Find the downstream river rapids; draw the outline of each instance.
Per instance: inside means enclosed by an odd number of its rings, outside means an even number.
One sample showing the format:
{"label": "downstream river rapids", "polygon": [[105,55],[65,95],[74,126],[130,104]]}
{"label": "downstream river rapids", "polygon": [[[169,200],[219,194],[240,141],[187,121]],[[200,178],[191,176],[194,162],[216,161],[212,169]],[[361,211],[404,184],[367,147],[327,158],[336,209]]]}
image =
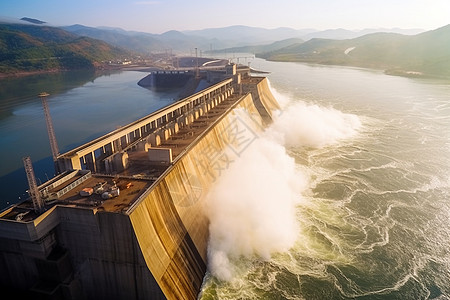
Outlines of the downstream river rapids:
{"label": "downstream river rapids", "polygon": [[350,68],[311,66],[302,64],[271,62],[255,59],[251,67],[272,72],[268,75],[272,91],[283,108],[275,114],[274,122],[219,179],[210,194],[211,236],[209,251],[209,268],[199,299],[450,299],[450,82],[425,79],[413,79],[389,76],[377,71]]}

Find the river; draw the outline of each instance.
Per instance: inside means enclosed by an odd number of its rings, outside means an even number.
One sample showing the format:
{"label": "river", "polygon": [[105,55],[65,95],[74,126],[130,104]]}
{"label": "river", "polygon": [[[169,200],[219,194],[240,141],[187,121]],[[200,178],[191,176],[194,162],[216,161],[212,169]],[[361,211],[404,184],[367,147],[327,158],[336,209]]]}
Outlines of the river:
{"label": "river", "polygon": [[[442,80],[404,78],[386,75],[379,71],[363,69],[274,62],[255,59],[251,61],[253,68],[271,72],[268,76],[274,94],[283,107],[275,115],[274,124],[259,136],[240,158],[217,181],[210,194],[211,238],[209,253],[209,268],[199,299],[450,299],[450,150],[450,83]],[[25,194],[26,180],[21,158],[26,155],[31,155],[38,179],[44,181],[52,172],[51,154],[41,104],[36,95],[44,90],[51,94],[48,100],[59,146],[62,152],[134,120],[174,101],[174,93],[156,93],[136,86],[145,73],[127,71],[98,77],[92,74],[77,75],[76,79],[67,75],[44,75],[2,82],[0,101],[0,181],[2,207],[15,202]]]}
{"label": "river", "polygon": [[173,102],[178,97],[178,91],[157,92],[137,86],[137,82],[148,74],[136,71],[127,71],[97,74],[92,72],[79,71],[54,74],[44,74],[19,78],[1,80],[0,97],[0,210],[26,197],[27,181],[22,160],[23,156],[31,156],[38,184],[54,176],[54,170],[44,114],[41,101],[37,95],[42,92],[46,92],[50,94],[47,99],[59,149],[62,153],[131,122]]}
{"label": "river", "polygon": [[[282,105],[273,125],[260,135],[259,142],[248,148],[249,155],[243,155],[218,181],[210,196],[211,208],[211,238],[209,252],[209,267],[200,298],[207,299],[450,299],[450,82],[427,79],[413,79],[390,76],[374,70],[261,61],[257,59],[252,62],[252,67],[271,72],[268,76],[274,93]],[[229,186],[234,186],[237,192],[229,192]]]}

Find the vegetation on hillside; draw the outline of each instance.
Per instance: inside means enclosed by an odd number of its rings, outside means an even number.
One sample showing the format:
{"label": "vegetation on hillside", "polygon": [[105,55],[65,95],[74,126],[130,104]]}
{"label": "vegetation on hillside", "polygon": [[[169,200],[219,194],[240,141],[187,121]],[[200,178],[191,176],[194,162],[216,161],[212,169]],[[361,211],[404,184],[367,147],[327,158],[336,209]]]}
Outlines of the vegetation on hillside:
{"label": "vegetation on hillside", "polygon": [[[0,75],[18,73],[25,73],[54,70],[93,69],[103,62],[133,56],[129,51],[116,45],[126,46],[130,49],[140,49],[145,52],[151,49],[164,47],[165,51],[175,45],[185,49],[193,47],[197,43],[208,42],[208,47],[212,48],[211,38],[187,36],[180,32],[170,31],[160,35],[127,32],[118,30],[95,29],[79,25],[68,26],[64,29],[40,25],[0,24]],[[265,45],[229,48],[227,52],[243,52],[260,53],[256,56],[276,61],[290,61],[363,67],[382,69],[391,74],[414,76],[431,76],[450,77],[450,25],[438,29],[414,35],[404,35],[396,33],[373,33],[351,39],[339,40],[313,38],[305,42],[297,38],[291,38]],[[279,28],[276,32],[282,36],[293,33]],[[107,40],[111,43],[100,41],[95,38]]]}
{"label": "vegetation on hillside", "polygon": [[236,53],[257,53],[271,51],[275,51],[292,45],[297,44],[303,43],[303,40],[298,38],[291,38],[287,39],[271,43],[272,44],[257,45],[249,46],[235,47],[217,50],[211,52],[223,53],[221,52]]}
{"label": "vegetation on hillside", "polygon": [[12,73],[57,70],[90,69],[95,67],[104,61],[125,57],[130,55],[128,52],[111,46],[104,42],[85,37],[78,36],[57,28],[46,26],[42,26],[11,24],[0,24],[0,73]]}
{"label": "vegetation on hillside", "polygon": [[380,33],[370,34],[353,39],[344,40],[312,39],[304,43],[299,43],[280,49],[259,54],[256,56],[276,61],[295,61],[324,64],[341,65],[384,69],[387,73],[410,76],[427,76],[450,77],[450,25],[438,29],[411,36],[391,33]]}

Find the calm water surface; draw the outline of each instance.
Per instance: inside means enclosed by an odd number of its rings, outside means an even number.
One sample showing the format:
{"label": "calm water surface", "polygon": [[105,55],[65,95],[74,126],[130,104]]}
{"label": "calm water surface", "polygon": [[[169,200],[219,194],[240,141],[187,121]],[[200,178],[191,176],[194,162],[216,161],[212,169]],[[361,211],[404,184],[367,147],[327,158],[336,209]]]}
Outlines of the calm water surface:
{"label": "calm water surface", "polygon": [[137,82],[148,74],[141,72],[126,71],[114,73],[98,75],[88,72],[77,72],[41,75],[1,81],[0,96],[0,187],[1,192],[0,209],[16,202],[25,196],[27,185],[26,177],[23,167],[22,157],[30,156],[33,162],[38,184],[54,176],[51,154],[44,115],[41,102],[37,95],[43,91],[50,93],[47,99],[59,148],[62,153],[95,138],[138,119],[172,102],[177,96],[177,92],[168,92],[158,93],[138,86]]}

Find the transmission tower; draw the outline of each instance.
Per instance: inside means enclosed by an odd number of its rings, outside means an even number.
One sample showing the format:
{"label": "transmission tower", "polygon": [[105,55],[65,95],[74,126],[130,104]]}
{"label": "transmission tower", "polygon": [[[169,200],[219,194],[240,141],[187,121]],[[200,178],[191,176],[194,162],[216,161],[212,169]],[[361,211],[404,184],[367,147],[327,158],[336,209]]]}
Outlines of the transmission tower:
{"label": "transmission tower", "polygon": [[29,156],[23,158],[23,161],[29,186],[29,188],[28,192],[32,200],[33,204],[34,210],[36,213],[40,213],[43,211],[44,207],[44,202],[41,197],[40,193],[37,186],[31,159]]}
{"label": "transmission tower", "polygon": [[50,95],[49,94],[45,92],[39,94],[40,99],[41,98],[46,122],[49,139],[53,158],[55,170],[55,174],[59,174],[59,168],[57,162],[57,156],[59,155],[59,151],[55,134],[48,105],[46,97]]}

